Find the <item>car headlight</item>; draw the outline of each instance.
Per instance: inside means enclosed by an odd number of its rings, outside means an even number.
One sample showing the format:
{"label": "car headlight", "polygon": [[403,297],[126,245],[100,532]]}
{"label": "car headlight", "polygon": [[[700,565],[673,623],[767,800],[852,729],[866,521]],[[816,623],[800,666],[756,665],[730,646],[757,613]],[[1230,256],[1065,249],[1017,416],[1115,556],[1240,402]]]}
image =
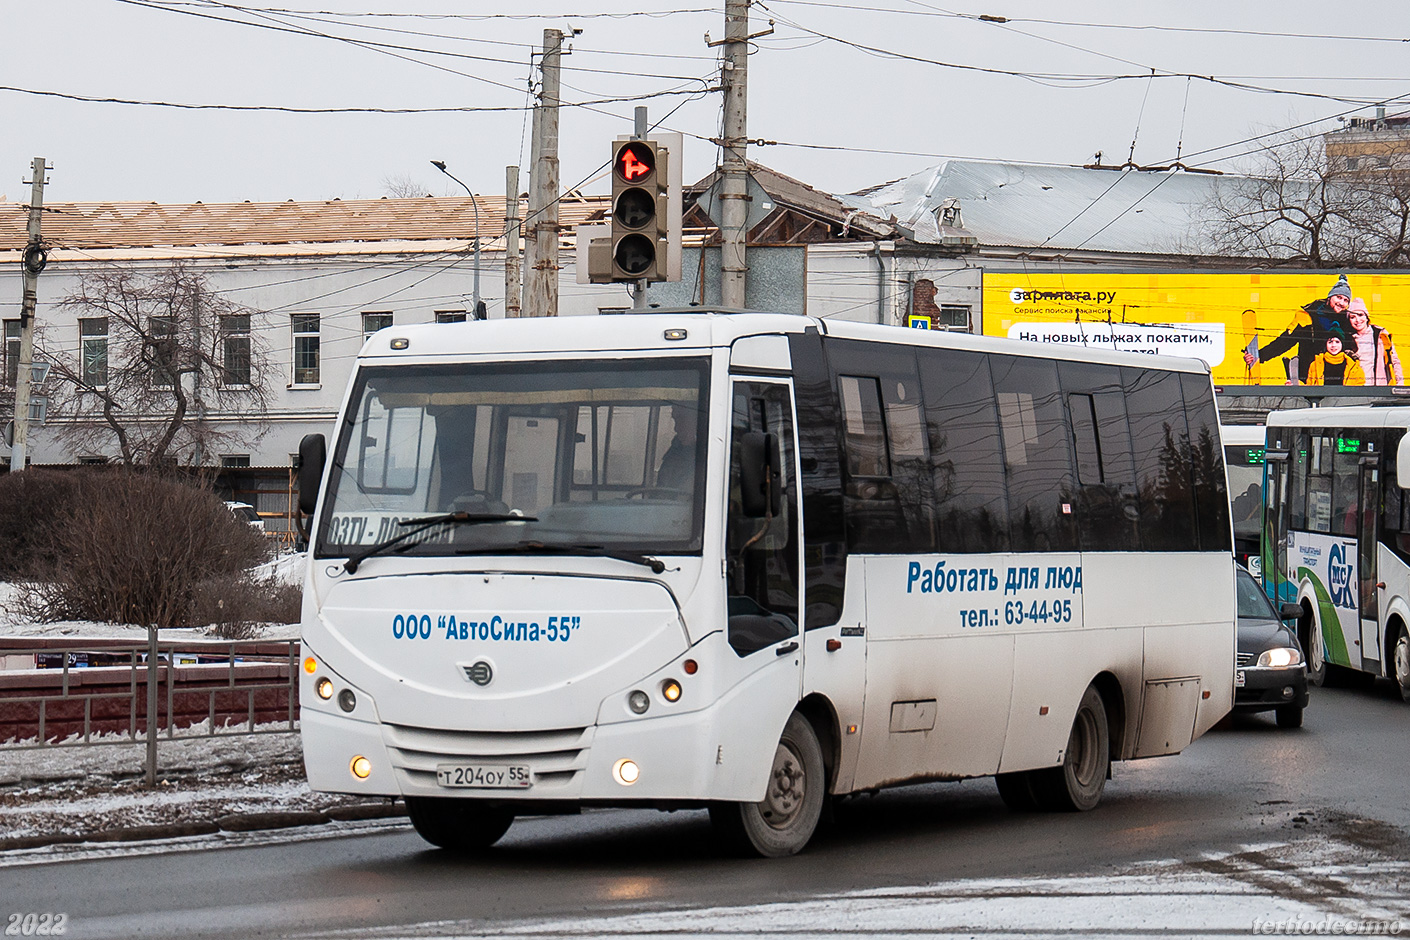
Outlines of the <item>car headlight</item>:
{"label": "car headlight", "polygon": [[1261,653],[1256,664],[1261,667],[1284,668],[1298,665],[1302,663],[1302,656],[1297,649],[1283,647],[1266,650]]}

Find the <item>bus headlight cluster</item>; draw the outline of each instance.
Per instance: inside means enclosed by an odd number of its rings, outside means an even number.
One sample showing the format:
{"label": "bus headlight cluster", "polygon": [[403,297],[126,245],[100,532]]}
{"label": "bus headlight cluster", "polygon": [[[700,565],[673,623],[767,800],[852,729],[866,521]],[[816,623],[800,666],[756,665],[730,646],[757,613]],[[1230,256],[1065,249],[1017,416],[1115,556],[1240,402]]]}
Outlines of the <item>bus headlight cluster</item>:
{"label": "bus headlight cluster", "polygon": [[1257,661],[1257,665],[1261,667],[1284,668],[1299,665],[1303,660],[1298,650],[1291,648],[1275,648],[1263,651]]}
{"label": "bus headlight cluster", "polygon": [[[325,676],[318,679],[315,685],[315,691],[319,698],[326,701],[333,698],[335,690],[334,682],[329,677]],[[356,694],[350,689],[345,688],[338,693],[337,700],[339,707],[345,712],[351,712],[355,709],[357,701]],[[305,671],[311,671],[308,667],[310,663],[314,663],[314,669],[318,668],[311,657],[305,661]]]}

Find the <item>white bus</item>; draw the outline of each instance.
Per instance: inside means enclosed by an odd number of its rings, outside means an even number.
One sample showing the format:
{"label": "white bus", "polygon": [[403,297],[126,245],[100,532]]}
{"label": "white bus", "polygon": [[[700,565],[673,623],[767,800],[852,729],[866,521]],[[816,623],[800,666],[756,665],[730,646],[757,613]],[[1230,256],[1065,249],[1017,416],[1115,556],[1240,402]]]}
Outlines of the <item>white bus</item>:
{"label": "white bus", "polygon": [[1246,566],[1255,576],[1259,577],[1261,530],[1263,518],[1263,462],[1265,431],[1264,425],[1221,425],[1220,432],[1228,477],[1231,502],[1236,561]]}
{"label": "white bus", "polygon": [[1266,449],[1268,490],[1263,565],[1264,587],[1275,602],[1295,601],[1303,607],[1299,638],[1307,657],[1309,678],[1320,686],[1328,668],[1341,668],[1394,679],[1407,702],[1410,698],[1410,504],[1404,489],[1410,486],[1410,410],[1403,406],[1357,406],[1301,409],[1269,413]]}
{"label": "white bus", "polygon": [[774,857],[798,852],[810,839],[827,798],[908,783],[992,775],[1013,807],[1088,810],[1100,800],[1111,761],[1177,753],[1229,711],[1233,699],[1234,588],[1228,499],[1210,375],[1201,362],[774,315],[685,312],[398,327],[378,332],[362,349],[326,459],[321,434],[303,442],[302,507],[313,515],[303,622],[302,732],[309,780],[314,790],[403,797],[416,830],[434,845],[466,849],[493,844],[518,816],[602,806],[709,807],[713,823],[741,850]]}

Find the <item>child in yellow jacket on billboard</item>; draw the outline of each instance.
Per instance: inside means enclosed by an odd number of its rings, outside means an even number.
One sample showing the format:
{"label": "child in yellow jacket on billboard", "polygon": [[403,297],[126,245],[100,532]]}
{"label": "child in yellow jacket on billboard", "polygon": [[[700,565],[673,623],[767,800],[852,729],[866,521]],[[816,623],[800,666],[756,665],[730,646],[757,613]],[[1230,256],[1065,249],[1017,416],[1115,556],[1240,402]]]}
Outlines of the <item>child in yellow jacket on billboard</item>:
{"label": "child in yellow jacket on billboard", "polygon": [[1357,386],[1366,384],[1364,372],[1356,359],[1343,351],[1345,337],[1340,325],[1333,325],[1329,330],[1326,342],[1326,352],[1316,356],[1308,368],[1307,385],[1344,385]]}

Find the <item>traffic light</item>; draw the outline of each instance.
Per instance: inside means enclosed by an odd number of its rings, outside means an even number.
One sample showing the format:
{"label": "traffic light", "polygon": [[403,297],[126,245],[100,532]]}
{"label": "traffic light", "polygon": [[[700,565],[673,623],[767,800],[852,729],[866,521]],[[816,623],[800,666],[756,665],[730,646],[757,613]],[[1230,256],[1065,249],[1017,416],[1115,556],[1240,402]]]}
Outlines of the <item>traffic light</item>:
{"label": "traffic light", "polygon": [[667,256],[669,232],[668,198],[669,194],[668,151],[655,140],[632,139],[614,142],[612,163],[611,256],[612,281],[662,281],[668,277]]}

